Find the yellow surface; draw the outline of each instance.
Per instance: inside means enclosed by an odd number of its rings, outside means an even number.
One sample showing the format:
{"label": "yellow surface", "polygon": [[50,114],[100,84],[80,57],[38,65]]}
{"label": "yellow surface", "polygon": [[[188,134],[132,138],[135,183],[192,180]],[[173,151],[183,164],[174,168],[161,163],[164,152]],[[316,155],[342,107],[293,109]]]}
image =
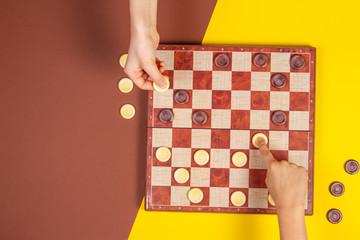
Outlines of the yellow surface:
{"label": "yellow surface", "polygon": [[[251,45],[277,45],[312,46],[317,48],[316,89],[315,158],[314,216],[306,216],[306,221],[309,239],[320,239],[335,240],[342,239],[351,240],[360,239],[358,224],[360,213],[360,173],[351,176],[345,172],[343,167],[346,160],[352,158],[360,160],[359,140],[360,100],[359,58],[360,54],[359,27],[360,0],[324,1],[305,0],[301,1],[277,0],[243,0],[219,0],[214,12],[203,41],[204,44]],[[130,235],[130,240],[154,239],[158,240],[195,239],[219,239],[226,240],[233,239],[260,240],[280,239],[276,215],[208,213],[152,212],[146,212],[142,204]],[[345,185],[345,194],[340,197],[333,197],[328,190],[329,184],[335,180],[340,181]],[[326,212],[332,208],[337,208],[343,212],[343,220],[338,224],[330,224],[326,218]]]}

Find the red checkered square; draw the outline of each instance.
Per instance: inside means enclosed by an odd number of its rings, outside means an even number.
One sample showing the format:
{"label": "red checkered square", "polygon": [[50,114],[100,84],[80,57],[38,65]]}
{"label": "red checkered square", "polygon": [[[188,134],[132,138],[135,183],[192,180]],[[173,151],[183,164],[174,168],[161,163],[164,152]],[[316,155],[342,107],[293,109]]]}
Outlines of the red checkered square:
{"label": "red checkered square", "polygon": [[152,186],[151,191],[151,203],[155,205],[168,205],[170,204],[170,200],[171,188],[170,186]]}
{"label": "red checkered square", "polygon": [[212,93],[212,108],[215,109],[230,109],[231,107],[231,91],[213,90]]}
{"label": "red checkered square", "polygon": [[290,110],[295,111],[308,111],[309,109],[309,93],[305,92],[290,92]]}
{"label": "red checkered square", "polygon": [[270,92],[266,91],[252,91],[251,94],[251,110],[269,110],[270,108]]}
{"label": "red checkered square", "polygon": [[193,109],[192,112],[193,115],[194,113],[194,112],[198,111],[202,111],[206,113],[207,117],[207,121],[206,123],[202,125],[198,125],[193,122],[192,124],[192,128],[211,128],[211,109]]}
{"label": "red checkered square", "polygon": [[213,62],[213,70],[216,71],[231,71],[232,69],[232,53],[230,52],[213,52],[213,61],[214,59],[215,58],[217,54],[227,54],[230,60],[230,63],[225,68],[221,68],[217,67]]}
{"label": "red checkered square", "polygon": [[304,58],[305,62],[306,63],[304,68],[299,70],[292,68],[290,64],[290,71],[293,72],[309,72],[310,68],[309,65],[310,67],[309,62],[309,54],[301,54],[297,53],[295,54],[291,54],[291,58],[294,55],[300,55]]}
{"label": "red checkered square", "polygon": [[246,201],[245,201],[244,205],[241,206],[241,208],[245,208],[248,207],[248,188],[229,188],[229,206],[232,207],[236,207],[238,206],[234,206],[231,202],[231,196],[234,192],[239,191],[240,191],[244,193],[246,197]]}
{"label": "red checkered square", "polygon": [[249,129],[250,127],[250,110],[232,110],[231,113],[231,128],[234,129]]}
{"label": "red checkered square", "polygon": [[289,150],[308,150],[309,137],[309,133],[308,132],[300,131],[290,131],[289,134]]}
{"label": "red checkered square", "polygon": [[184,183],[179,183],[175,180],[174,175],[175,171],[180,168],[178,167],[172,167],[171,170],[171,185],[174,186],[190,186],[191,172],[191,168],[187,167],[181,167],[185,169],[189,172],[189,174],[190,176],[188,181]]}
{"label": "red checkered square", "polygon": [[194,78],[193,85],[193,89],[204,89],[211,90],[212,88],[212,71],[194,71],[193,74],[193,80]]}
{"label": "red checkered square", "polygon": [[186,52],[180,51],[175,51],[174,58],[174,70],[192,70],[193,68],[193,52],[189,51],[184,51]]}
{"label": "red checkered square", "polygon": [[208,152],[210,158],[211,160],[211,153],[210,149],[206,149],[202,148],[203,149],[197,148],[192,148],[191,151],[191,167],[196,167],[209,168],[210,166],[210,159],[206,164],[202,165],[199,165],[195,162],[194,157],[195,152],[199,150],[206,150],[204,151]]}
{"label": "red checkered square", "polygon": [[216,129],[212,129],[211,132],[211,148],[230,148],[230,130]]}
{"label": "red checkered square", "polygon": [[251,72],[232,72],[232,90],[251,90]]}
{"label": "red checkered square", "polygon": [[191,129],[172,129],[172,146],[178,148],[190,148],[191,146]]}
{"label": "red checkered square", "polygon": [[[252,61],[252,65],[251,70],[255,72],[257,71],[264,72],[270,72],[271,66],[271,54],[269,53],[264,53],[268,58],[268,63],[266,67],[262,68],[260,68],[254,65]],[[253,62],[253,57],[258,53],[252,53],[252,59],[251,59]]]}
{"label": "red checkered square", "polygon": [[210,187],[229,187],[229,168],[211,168],[210,171]]}
{"label": "red checkered square", "polygon": [[[153,166],[171,166],[172,164],[172,155],[168,161],[164,162],[159,161],[156,157],[156,151],[158,148],[159,147],[154,147],[153,150]],[[172,149],[173,148],[169,148],[171,152]]]}
{"label": "red checkered square", "polygon": [[249,187],[252,188],[267,188],[266,183],[265,185],[265,180],[267,172],[267,170],[263,169],[249,169]]}
{"label": "red checkered square", "polygon": [[[231,149],[230,152],[230,168],[249,168],[249,150],[247,149]],[[244,166],[240,167],[235,166],[232,161],[232,157],[235,152],[239,152],[238,151],[242,152],[246,154],[248,160]]]}

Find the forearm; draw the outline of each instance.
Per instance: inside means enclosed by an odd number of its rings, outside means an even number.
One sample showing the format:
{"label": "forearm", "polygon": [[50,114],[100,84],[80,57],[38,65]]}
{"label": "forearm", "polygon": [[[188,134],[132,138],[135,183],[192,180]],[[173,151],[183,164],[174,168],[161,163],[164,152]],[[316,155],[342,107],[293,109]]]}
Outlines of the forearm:
{"label": "forearm", "polygon": [[130,5],[131,27],[131,32],[132,34],[140,31],[149,30],[151,31],[156,30],[157,7],[157,0],[130,0]]}
{"label": "forearm", "polygon": [[305,240],[307,239],[307,235],[305,223],[304,212],[304,208],[302,207],[298,207],[296,208],[283,208],[277,209],[278,220],[279,224],[280,232],[280,239],[283,240]]}

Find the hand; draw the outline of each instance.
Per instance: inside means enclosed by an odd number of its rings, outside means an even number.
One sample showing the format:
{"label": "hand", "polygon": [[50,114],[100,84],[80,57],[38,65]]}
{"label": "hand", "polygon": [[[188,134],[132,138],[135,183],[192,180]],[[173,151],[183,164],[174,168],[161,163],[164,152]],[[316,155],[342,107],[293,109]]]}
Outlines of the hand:
{"label": "hand", "polygon": [[130,45],[128,52],[128,58],[125,67],[124,71],[135,84],[140,88],[146,90],[153,90],[153,81],[161,87],[165,87],[165,83],[164,78],[162,74],[165,70],[165,64],[163,61],[159,61],[156,57],[156,50],[158,46],[160,38],[156,30],[150,32],[146,30],[144,31],[139,31],[131,34],[131,38]]}
{"label": "hand", "polygon": [[307,188],[308,180],[308,176],[307,172],[304,168],[297,165],[284,160],[278,161],[275,159],[267,147],[264,139],[260,138],[257,142],[259,146],[261,156],[267,167],[267,175],[265,181],[269,191],[276,205],[276,209],[287,208],[299,208],[304,209],[305,199]]}

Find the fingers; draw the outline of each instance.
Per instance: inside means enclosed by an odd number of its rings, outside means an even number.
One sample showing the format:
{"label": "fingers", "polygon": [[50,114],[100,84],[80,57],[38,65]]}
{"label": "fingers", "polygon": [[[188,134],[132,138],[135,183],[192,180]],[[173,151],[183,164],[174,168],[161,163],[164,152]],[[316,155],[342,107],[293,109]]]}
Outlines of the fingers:
{"label": "fingers", "polygon": [[144,67],[145,72],[146,72],[157,85],[163,88],[166,86],[165,81],[163,76],[159,70],[155,62],[153,62],[146,64]]}
{"label": "fingers", "polygon": [[267,167],[268,169],[272,162],[276,161],[272,154],[268,148],[264,139],[263,138],[259,138],[257,142],[258,146],[259,146],[260,154],[263,160]]}
{"label": "fingers", "polygon": [[153,90],[153,88],[152,81],[147,80],[142,76],[136,78],[132,78],[133,82],[141,89],[146,90]]}

